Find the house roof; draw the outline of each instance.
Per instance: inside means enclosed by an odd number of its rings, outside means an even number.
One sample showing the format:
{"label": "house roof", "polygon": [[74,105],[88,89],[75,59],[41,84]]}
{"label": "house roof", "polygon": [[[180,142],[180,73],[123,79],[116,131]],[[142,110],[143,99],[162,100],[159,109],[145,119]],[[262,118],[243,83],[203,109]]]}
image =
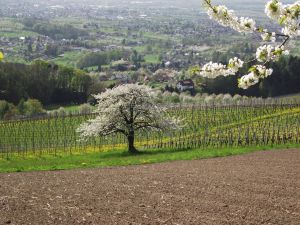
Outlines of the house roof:
{"label": "house roof", "polygon": [[194,86],[194,82],[190,79],[185,79],[187,80],[182,80],[177,83],[180,84],[183,86]]}

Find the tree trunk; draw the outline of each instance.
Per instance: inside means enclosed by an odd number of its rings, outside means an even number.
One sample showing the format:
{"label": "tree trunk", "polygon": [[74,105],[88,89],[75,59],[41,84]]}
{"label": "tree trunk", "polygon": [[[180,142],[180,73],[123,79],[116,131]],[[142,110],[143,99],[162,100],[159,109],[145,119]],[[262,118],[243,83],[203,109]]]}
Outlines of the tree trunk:
{"label": "tree trunk", "polygon": [[138,151],[134,146],[134,140],[135,138],[134,131],[130,131],[129,135],[127,136],[128,140],[128,150],[129,152],[134,154],[137,153],[138,153]]}

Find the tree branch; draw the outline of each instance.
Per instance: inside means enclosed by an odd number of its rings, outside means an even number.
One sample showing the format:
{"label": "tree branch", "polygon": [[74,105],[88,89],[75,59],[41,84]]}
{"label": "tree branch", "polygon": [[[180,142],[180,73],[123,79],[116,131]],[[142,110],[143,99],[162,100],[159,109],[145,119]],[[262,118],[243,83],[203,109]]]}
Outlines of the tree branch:
{"label": "tree branch", "polygon": [[[281,34],[283,33],[278,33],[274,32],[276,36],[280,37],[284,37],[284,39],[280,45],[279,44],[279,48],[280,48],[286,45],[288,41],[289,41],[291,37],[289,35]],[[261,29],[257,28],[254,31],[261,34],[262,33],[269,34],[267,35],[271,35],[274,33],[267,31],[265,31],[262,27]],[[211,0],[204,0],[204,1],[209,8],[215,13],[215,9],[216,10],[212,4],[211,5]],[[257,61],[257,60],[258,59],[254,58],[250,60],[244,63],[248,64]],[[270,60],[266,60],[263,65],[267,65],[266,64],[271,61]],[[229,19],[226,15],[223,17],[227,18],[228,21]],[[216,71],[218,71],[217,69]],[[299,25],[300,27],[300,24]]]}

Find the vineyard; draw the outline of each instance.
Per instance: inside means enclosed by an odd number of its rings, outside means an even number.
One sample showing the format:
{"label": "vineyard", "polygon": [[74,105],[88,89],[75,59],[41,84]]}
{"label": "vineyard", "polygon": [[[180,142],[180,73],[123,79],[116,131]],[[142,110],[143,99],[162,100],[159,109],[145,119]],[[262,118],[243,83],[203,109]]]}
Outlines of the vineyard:
{"label": "vineyard", "polygon": [[[172,131],[168,133],[156,132],[145,132],[139,133],[136,137],[136,146],[139,150],[152,149],[175,149],[210,148],[217,148],[243,146],[258,146],[288,144],[298,144],[300,141],[300,104],[282,103],[269,103],[265,102],[258,104],[220,105],[176,105],[168,106],[168,112],[172,115],[181,117],[187,123],[182,130]],[[14,155],[25,157],[35,155],[53,155],[80,154],[92,152],[101,152],[113,150],[122,150],[126,149],[127,139],[120,134],[115,134],[108,137],[104,137],[92,138],[86,141],[80,141],[79,137],[76,130],[80,124],[89,119],[91,119],[96,115],[90,114],[85,115],[76,115],[51,117],[18,121],[4,121],[0,122],[0,158],[7,158]]]}

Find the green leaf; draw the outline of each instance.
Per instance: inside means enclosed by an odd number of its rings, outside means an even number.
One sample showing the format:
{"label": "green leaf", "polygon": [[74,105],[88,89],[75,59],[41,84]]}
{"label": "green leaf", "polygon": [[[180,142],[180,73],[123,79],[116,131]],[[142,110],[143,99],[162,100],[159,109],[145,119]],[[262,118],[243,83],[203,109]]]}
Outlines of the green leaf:
{"label": "green leaf", "polygon": [[278,20],[280,21],[278,21],[280,25],[283,25],[284,21],[285,23],[286,17],[287,16],[283,16]]}
{"label": "green leaf", "polygon": [[248,71],[251,72],[255,72],[256,71],[256,67],[255,66],[251,66],[253,67],[250,67]]}
{"label": "green leaf", "polygon": [[258,30],[258,32],[263,32],[264,28],[263,30],[263,27],[259,27]]}

